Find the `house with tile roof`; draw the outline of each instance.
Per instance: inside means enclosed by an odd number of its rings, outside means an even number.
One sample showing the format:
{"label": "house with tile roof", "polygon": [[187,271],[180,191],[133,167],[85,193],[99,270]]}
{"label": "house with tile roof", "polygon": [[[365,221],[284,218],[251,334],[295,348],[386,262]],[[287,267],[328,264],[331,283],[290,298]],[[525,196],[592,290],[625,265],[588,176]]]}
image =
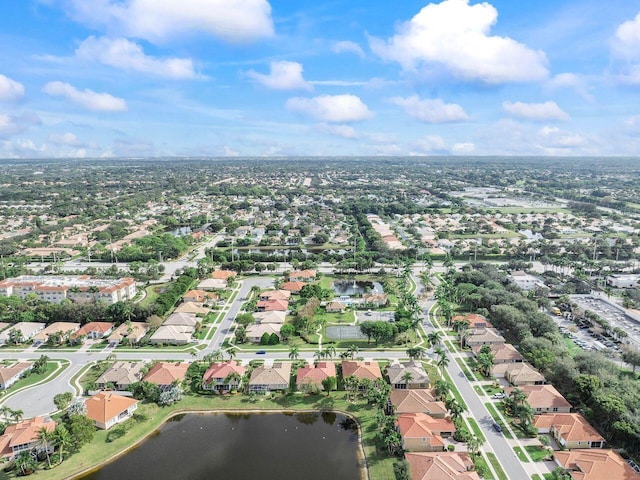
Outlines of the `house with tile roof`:
{"label": "house with tile roof", "polygon": [[281,332],[282,324],[276,323],[262,323],[258,324],[251,324],[246,327],[246,337],[249,342],[260,344],[262,337],[267,333],[270,337],[273,333],[281,340]]}
{"label": "house with tile roof", "polygon": [[138,405],[138,401],[132,398],[119,395],[112,392],[101,392],[86,400],[85,404],[86,408],[86,416],[93,421],[95,426],[100,429],[107,430],[117,424],[125,421],[132,416]]}
{"label": "house with tile roof", "polygon": [[186,303],[194,302],[197,303],[205,303],[208,301],[213,301],[217,300],[217,295],[213,293],[202,290],[194,289],[186,292],[182,297],[183,302]]}
{"label": "house with tile roof", "polygon": [[110,322],[89,322],[76,331],[72,336],[72,338],[81,338],[85,337],[91,339],[101,339],[111,334],[113,330],[114,324]]}
{"label": "house with tile roof", "polygon": [[60,334],[62,341],[65,341],[80,328],[80,324],[71,322],[56,322],[49,325],[32,337],[34,345],[38,345],[47,342],[50,336]]}
{"label": "house with tile roof", "polygon": [[285,300],[259,300],[256,305],[258,312],[273,311],[287,311],[289,302]]}
{"label": "house with tile roof", "polygon": [[257,312],[253,314],[254,319],[256,323],[262,324],[271,323],[280,324],[284,324],[286,319],[286,311],[270,311],[268,312]]}
{"label": "house with tile roof", "polygon": [[640,480],[640,474],[635,471],[619,454],[612,450],[608,449],[591,449],[587,450],[578,449],[572,450],[554,452],[554,458],[557,464],[567,472],[573,480]]}
{"label": "house with tile roof", "polygon": [[325,311],[328,313],[344,313],[346,309],[346,305],[343,303],[336,301],[331,301],[333,302],[328,302],[325,306]]}
{"label": "house with tile roof", "polygon": [[5,390],[9,388],[32,369],[33,365],[31,362],[18,362],[10,366],[4,366],[0,367],[0,389]]}
{"label": "house with tile roof", "polygon": [[121,344],[134,345],[140,342],[149,330],[149,325],[144,322],[125,322],[117,327],[106,339],[110,346],[115,346]]}
{"label": "house with tile roof", "polygon": [[298,281],[288,281],[290,282],[285,282],[280,285],[280,289],[283,290],[289,291],[294,294],[298,294],[307,283],[306,282]]}
{"label": "house with tile roof", "polygon": [[405,458],[409,466],[411,476],[411,480],[480,480],[480,476],[474,470],[474,464],[467,452],[440,452],[436,453],[422,452],[409,452],[405,454]]}
{"label": "house with tile roof", "polygon": [[337,377],[335,363],[330,361],[322,361],[315,364],[307,365],[298,369],[296,379],[296,384],[299,390],[303,391],[311,389],[324,390],[322,383],[327,377]]}
{"label": "house with tile roof", "polygon": [[316,277],[318,273],[314,270],[299,270],[297,271],[293,271],[289,273],[288,278],[289,281],[297,281],[308,282],[313,281]]}
{"label": "house with tile roof", "polygon": [[168,325],[177,326],[185,326],[195,328],[200,321],[195,314],[189,313],[184,313],[179,312],[170,314],[163,323],[164,326],[170,326]]}
{"label": "house with tile roof", "polygon": [[389,404],[387,410],[389,414],[416,413],[424,413],[435,418],[444,418],[448,411],[443,401],[438,400],[433,389],[410,389],[406,390],[391,390],[389,397]]}
{"label": "house with tile roof", "polygon": [[[572,406],[557,390],[553,385],[525,385],[518,387],[526,396],[527,403],[532,407],[536,414],[549,413],[570,413]],[[508,396],[516,388],[509,387],[504,390]]]}
{"label": "house with tile roof", "polygon": [[442,437],[448,437],[452,436],[456,429],[452,421],[447,418],[435,418],[423,413],[407,413],[397,415],[397,424],[398,430],[402,438],[402,446],[405,451],[420,452],[440,452],[445,450],[445,443]]}
{"label": "house with tile roof", "polygon": [[21,322],[14,324],[0,332],[0,345],[3,345],[8,342],[12,331],[14,330],[19,333],[25,342],[30,340],[35,335],[42,331],[46,326],[46,324],[38,322]]}
{"label": "house with tile roof", "polygon": [[156,362],[143,378],[143,380],[158,385],[162,391],[171,387],[175,383],[183,381],[190,364],[185,362],[172,363],[170,362]]}
{"label": "house with tile roof", "polygon": [[382,307],[388,304],[388,296],[383,293],[370,293],[362,295],[362,303],[370,305],[377,307]]}
{"label": "house with tile roof", "polygon": [[[524,358],[513,345],[507,343],[503,344],[491,344],[489,346],[494,357],[494,365],[510,363],[519,363],[524,361]],[[481,348],[485,345],[477,345],[472,347],[472,351],[476,357],[480,352]]]}
{"label": "house with tile roof", "polygon": [[284,390],[289,388],[291,373],[291,363],[287,362],[274,362],[272,367],[264,366],[256,367],[252,372],[248,384],[250,392],[268,393],[272,391]]}
{"label": "house with tile roof", "polygon": [[518,363],[510,364],[505,371],[504,378],[510,383],[515,386],[534,385],[541,385],[546,382],[545,377],[541,374],[533,367],[526,363]]}
{"label": "house with tile roof", "polygon": [[383,377],[377,362],[368,361],[364,361],[342,360],[342,376],[345,378],[352,376],[360,380],[366,379],[374,381]]}
{"label": "house with tile roof", "polygon": [[478,329],[470,329],[468,335],[465,340],[465,344],[469,347],[488,345],[501,345],[505,343],[504,337],[494,328],[480,328]]}
{"label": "house with tile roof", "polygon": [[152,344],[160,344],[183,345],[190,343],[193,340],[194,328],[189,326],[167,325],[161,325],[151,336],[148,341]]}
{"label": "house with tile roof", "polygon": [[[211,364],[203,376],[203,388],[206,390],[210,390],[220,392],[227,392],[233,390],[237,390],[240,388],[242,379],[246,372],[246,367],[241,366],[240,362],[230,360],[226,362],[218,362]],[[241,379],[240,380],[232,379],[228,379],[229,375],[234,374],[234,373],[239,375]]]}
{"label": "house with tile roof", "polygon": [[269,290],[260,293],[259,299],[263,301],[274,300],[289,300],[291,292],[284,290]]}
{"label": "house with tile roof", "polygon": [[187,302],[179,305],[174,309],[173,313],[179,313],[197,315],[203,316],[207,314],[210,310],[197,303],[193,302]]}
{"label": "house with tile roof", "polygon": [[95,382],[98,389],[104,389],[111,385],[117,390],[127,390],[131,384],[135,383],[141,380],[143,375],[142,374],[145,364],[142,362],[117,361],[111,366],[101,375],[97,378]]}
{"label": "house with tile roof", "polygon": [[[393,363],[388,367],[386,372],[390,383],[393,389],[425,389],[430,387],[430,381],[428,375],[421,362],[413,361],[400,363]],[[406,380],[407,375],[410,375],[410,379]]]}
{"label": "house with tile roof", "polygon": [[4,434],[0,435],[0,458],[8,460],[14,459],[20,452],[33,450],[42,451],[46,450],[51,454],[54,448],[53,444],[49,445],[42,445],[39,435],[40,430],[44,427],[48,432],[52,432],[56,426],[56,422],[52,420],[47,420],[43,417],[35,417],[6,427]]}
{"label": "house with tile roof", "polygon": [[540,433],[549,433],[563,449],[573,449],[604,448],[605,440],[580,414],[574,413],[558,413],[556,414],[544,414],[535,416],[533,424]]}
{"label": "house with tile roof", "polygon": [[472,329],[489,328],[493,328],[493,325],[482,315],[474,313],[462,315],[457,315],[451,318],[452,323],[455,323],[457,321],[463,321],[468,324],[468,328]]}
{"label": "house with tile roof", "polygon": [[208,278],[199,282],[197,286],[198,290],[210,291],[217,290],[221,290],[227,288],[227,284],[226,280],[214,278]]}

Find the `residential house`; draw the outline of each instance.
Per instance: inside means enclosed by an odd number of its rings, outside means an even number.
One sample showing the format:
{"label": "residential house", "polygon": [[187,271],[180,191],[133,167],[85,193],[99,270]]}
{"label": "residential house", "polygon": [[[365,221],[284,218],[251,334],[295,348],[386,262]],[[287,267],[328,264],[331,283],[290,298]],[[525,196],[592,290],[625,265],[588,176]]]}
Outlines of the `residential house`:
{"label": "residential house", "polygon": [[336,372],[336,367],[334,362],[326,361],[318,362],[314,365],[307,365],[298,369],[296,378],[296,382],[298,389],[303,391],[305,390],[312,389],[325,390],[321,382],[328,377],[337,377]]}
{"label": "residential house", "polygon": [[438,400],[433,389],[412,389],[408,390],[391,390],[389,397],[389,403],[388,412],[392,414],[413,413],[424,413],[435,418],[444,418],[448,411],[444,403]]}
{"label": "residential house", "polygon": [[[422,389],[429,388],[430,382],[428,375],[421,362],[411,361],[412,362],[398,363],[392,363],[387,369],[387,374],[393,389]],[[410,374],[410,378],[405,378]]]}
{"label": "residential house", "polygon": [[112,392],[101,392],[86,400],[85,404],[86,408],[86,416],[93,421],[96,428],[107,430],[113,426],[126,420],[132,416],[134,411],[137,409],[138,401],[132,398],[119,395]]}
{"label": "residential house", "polygon": [[[242,378],[246,372],[246,367],[241,366],[239,361],[230,361],[220,363],[218,362],[211,364],[203,376],[203,388],[206,390],[210,390],[220,392],[227,392],[233,390],[238,390],[241,384]],[[234,373],[239,375],[241,379],[228,379],[229,375],[234,374]]]}
{"label": "residential house", "polygon": [[353,376],[359,380],[367,379],[373,381],[374,381],[383,377],[377,362],[367,361],[362,361],[342,360],[342,374],[343,378]]}
{"label": "residential house", "polygon": [[89,322],[76,331],[72,336],[72,338],[81,338],[85,337],[91,339],[101,339],[108,335],[112,333],[114,324],[110,322]]}
{"label": "residential house", "polygon": [[291,363],[287,362],[274,362],[272,367],[262,366],[257,367],[252,371],[249,383],[249,390],[253,392],[268,393],[272,391],[283,390],[288,389],[291,375]]}
{"label": "residential house", "polygon": [[[525,360],[513,345],[507,343],[505,344],[491,344],[489,346],[494,357],[494,364],[519,363]],[[477,356],[484,345],[476,345],[471,348],[474,354],[477,358]]]}
{"label": "residential house", "polygon": [[262,337],[267,333],[270,337],[273,333],[281,340],[281,332],[282,324],[276,323],[261,323],[259,324],[254,324],[246,326],[246,334],[247,340],[253,343],[261,343]]}
{"label": "residential house", "polygon": [[442,437],[448,437],[452,436],[456,429],[452,421],[447,418],[435,418],[423,413],[406,413],[397,415],[397,422],[398,430],[402,437],[402,446],[404,450],[415,452],[440,452],[445,450],[445,444]]}
{"label": "residential house", "polygon": [[298,294],[307,283],[306,282],[296,281],[288,281],[290,282],[285,282],[279,286],[281,290],[289,291],[294,294]]}
{"label": "residential house", "polygon": [[640,474],[635,471],[619,454],[612,450],[608,449],[587,450],[577,449],[576,450],[560,451],[554,452],[554,458],[557,464],[571,475],[572,480],[601,480],[605,479],[618,480],[640,480]]}
{"label": "residential house", "polygon": [[540,433],[547,433],[551,434],[561,448],[566,449],[604,448],[605,440],[580,414],[574,413],[557,413],[555,414],[544,414],[535,416],[533,423]]}
{"label": "residential house", "polygon": [[268,323],[281,324],[285,324],[286,315],[286,311],[270,311],[268,312],[257,312],[253,314],[254,319],[256,323],[264,324]]}
{"label": "residential house", "polygon": [[457,321],[462,321],[467,323],[470,329],[491,328],[494,326],[482,315],[471,313],[473,314],[459,315],[452,317],[452,323],[455,323]]}
{"label": "residential house", "polygon": [[4,366],[0,367],[0,389],[5,390],[12,386],[16,382],[32,369],[33,364],[29,362],[18,362],[10,366]]}
{"label": "residential house", "polygon": [[372,305],[379,308],[387,305],[388,301],[388,296],[383,293],[371,293],[362,295],[362,304]]}
{"label": "residential house", "polygon": [[109,336],[107,340],[110,346],[115,346],[121,344],[136,345],[145,336],[149,329],[149,325],[144,322],[125,322],[117,327]]}
{"label": "residential house", "polygon": [[515,386],[534,385],[543,385],[546,381],[543,375],[538,372],[535,368],[526,363],[518,363],[510,364],[506,370],[505,369],[504,378],[510,383]]}
{"label": "residential house", "polygon": [[284,300],[288,301],[290,297],[291,292],[284,290],[271,290],[265,291],[260,293],[259,300],[263,301],[274,300]]}
{"label": "residential house", "polygon": [[186,302],[188,303],[183,303],[174,309],[174,315],[179,313],[186,314],[205,316],[210,310],[194,302]]}
{"label": "residential house", "polygon": [[172,313],[163,323],[164,326],[170,326],[168,325],[177,326],[181,326],[190,327],[195,330],[196,326],[200,321],[194,314],[188,313],[179,313]]}
{"label": "residential house", "polygon": [[0,332],[0,345],[5,345],[8,341],[13,330],[26,342],[33,338],[33,336],[39,333],[45,328],[46,324],[38,322],[20,322],[15,324],[14,324]]}
{"label": "residential house", "polygon": [[346,305],[342,303],[337,301],[332,301],[334,302],[330,302],[325,305],[325,309],[327,313],[344,313],[346,309]]}
{"label": "residential house", "polygon": [[127,390],[131,384],[138,382],[142,379],[142,371],[144,367],[144,362],[137,362],[117,361],[104,372],[101,376],[97,378],[95,382],[98,389],[104,389],[112,385],[115,390]]}
{"label": "residential house", "polygon": [[[547,413],[569,413],[572,407],[570,403],[559,393],[553,385],[525,385],[518,388],[525,394],[527,403],[532,407],[536,414]],[[509,396],[514,389],[510,387],[505,389],[505,393]]]}
{"label": "residential house", "polygon": [[39,435],[39,433],[43,427],[50,433],[56,428],[56,422],[51,420],[47,420],[43,417],[35,417],[31,419],[22,421],[12,425],[8,425],[3,433],[0,437],[0,458],[8,460],[14,459],[20,452],[33,450],[42,451],[46,449],[49,453],[53,452],[54,445],[42,445]]}
{"label": "residential house", "polygon": [[233,281],[233,279],[237,276],[237,272],[229,270],[218,270],[211,273],[211,279],[216,280],[220,280],[224,282],[225,289],[229,283]]}
{"label": "residential house", "polygon": [[153,333],[149,339],[150,344],[160,344],[183,345],[190,343],[193,339],[194,327],[173,325],[162,325]]}
{"label": "residential house", "polygon": [[183,381],[190,364],[185,362],[169,363],[171,362],[158,362],[152,366],[152,367],[144,377],[143,380],[158,385],[162,391],[168,389],[173,385]]}
{"label": "residential house", "polygon": [[80,323],[64,322],[56,322],[49,325],[41,331],[32,337],[34,345],[38,345],[47,342],[51,335],[60,335],[61,341],[65,341],[80,328]]}
{"label": "residential house", "polygon": [[440,452],[436,453],[422,452],[409,452],[405,454],[405,458],[409,466],[411,476],[411,480],[480,480],[480,476],[474,470],[474,464],[467,452]]}
{"label": "residential house", "polygon": [[284,300],[259,300],[256,305],[259,312],[272,311],[287,311],[288,307],[288,301]]}
{"label": "residential house", "polygon": [[306,282],[310,282],[316,279],[317,273],[315,270],[300,270],[298,271],[293,271],[289,273],[288,280],[293,282],[297,281]]}
{"label": "residential house", "polygon": [[205,303],[210,300],[215,301],[218,295],[202,290],[193,289],[195,290],[190,290],[183,295],[182,298],[183,302],[187,303],[190,302],[201,303]]}
{"label": "residential house", "polygon": [[543,285],[543,283],[537,278],[523,271],[513,271],[509,276],[509,280],[523,290],[531,290],[535,289],[539,285]]}
{"label": "residential house", "polygon": [[468,335],[465,340],[465,344],[469,347],[488,345],[500,345],[505,343],[505,340],[495,328],[480,328],[478,329],[470,329]]}
{"label": "residential house", "polygon": [[217,290],[221,290],[227,288],[227,284],[226,280],[213,278],[208,278],[199,282],[197,286],[198,290],[210,291]]}

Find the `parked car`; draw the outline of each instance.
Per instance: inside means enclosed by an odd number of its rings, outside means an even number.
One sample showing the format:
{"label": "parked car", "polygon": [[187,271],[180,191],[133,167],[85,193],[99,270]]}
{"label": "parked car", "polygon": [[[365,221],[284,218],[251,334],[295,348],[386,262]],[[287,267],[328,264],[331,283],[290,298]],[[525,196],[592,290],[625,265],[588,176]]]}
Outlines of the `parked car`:
{"label": "parked car", "polygon": [[492,396],[492,398],[497,399],[502,399],[506,398],[506,394],[502,392],[497,392],[499,393],[494,393]]}
{"label": "parked car", "polygon": [[257,355],[261,355],[266,354],[266,351],[264,350],[259,350],[254,353]]}
{"label": "parked car", "polygon": [[502,432],[502,428],[498,423],[494,422],[493,425],[492,425],[496,432]]}

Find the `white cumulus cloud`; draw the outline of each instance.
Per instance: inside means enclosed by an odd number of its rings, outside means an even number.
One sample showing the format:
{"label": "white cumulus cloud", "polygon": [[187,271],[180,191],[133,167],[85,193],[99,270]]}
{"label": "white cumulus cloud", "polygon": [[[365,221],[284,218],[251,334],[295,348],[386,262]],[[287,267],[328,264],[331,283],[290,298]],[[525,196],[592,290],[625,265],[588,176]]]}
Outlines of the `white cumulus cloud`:
{"label": "white cumulus cloud", "polygon": [[184,79],[197,78],[192,60],[187,58],[167,58],[161,59],[146,55],[140,45],[124,38],[117,38],[113,39],[105,37],[98,38],[90,36],[80,44],[75,53],[78,58],[99,62],[106,65],[129,71],[136,71],[169,78]]}
{"label": "white cumulus cloud", "polygon": [[616,30],[612,43],[612,53],[615,60],[613,67],[618,70],[618,77],[623,83],[640,84],[640,11],[634,19],[622,23]]}
{"label": "white cumulus cloud", "polygon": [[545,126],[538,131],[538,139],[540,142],[542,148],[567,149],[571,149],[584,146],[587,142],[586,138],[579,134],[571,132],[563,131],[556,127]]}
{"label": "white cumulus cloud", "polygon": [[361,58],[363,58],[366,56],[364,50],[356,43],[352,41],[340,41],[333,44],[332,51],[335,53],[351,53],[355,54]]}
{"label": "white cumulus cloud", "polygon": [[549,101],[542,103],[535,103],[513,102],[506,101],[501,105],[505,111],[512,116],[517,118],[535,121],[546,121],[555,120],[564,121],[570,119],[569,115],[560,108],[555,102]]}
{"label": "white cumulus cloud", "polygon": [[283,90],[313,90],[313,86],[303,78],[303,68],[300,63],[287,61],[270,62],[270,74],[263,74],[250,70],[245,74],[250,78],[255,80],[262,85],[270,89]]}
{"label": "white cumulus cloud", "polygon": [[248,42],[274,36],[274,29],[271,14],[271,7],[268,0],[94,0],[69,0],[69,14],[77,21],[95,28],[102,28],[114,33],[130,37],[141,38],[154,42],[165,42],[177,36],[202,33],[231,42]]}
{"label": "white cumulus cloud", "polygon": [[395,97],[389,100],[394,104],[403,107],[406,113],[412,117],[424,122],[431,123],[447,123],[464,121],[469,118],[467,114],[461,106],[457,104],[446,104],[440,99],[421,99],[416,95],[408,97]]}
{"label": "white cumulus cloud", "polygon": [[4,75],[0,74],[0,101],[7,102],[15,101],[23,97],[25,92],[24,86],[20,83]]}
{"label": "white cumulus cloud", "polygon": [[349,139],[354,139],[358,137],[356,130],[350,125],[338,124],[321,124],[319,127],[320,131],[334,135]]}
{"label": "white cumulus cloud", "polygon": [[370,118],[373,114],[357,95],[346,94],[341,95],[326,95],[310,98],[297,97],[291,98],[286,102],[286,108],[292,112],[306,115],[322,122],[333,123],[347,123],[361,121]]}
{"label": "white cumulus cloud", "polygon": [[88,89],[80,90],[70,84],[57,81],[46,83],[43,89],[44,92],[52,96],[61,96],[89,110],[95,111],[114,112],[127,111],[127,106],[125,100],[111,95],[107,93],[98,93]]}
{"label": "white cumulus cloud", "polygon": [[486,2],[469,5],[469,0],[445,0],[438,4],[432,3],[426,6],[409,21],[405,22],[398,27],[396,35],[386,41],[378,38],[370,38],[370,45],[373,51],[383,59],[400,63],[405,70],[416,70],[420,67],[432,68],[438,66],[442,67],[458,78],[490,84],[498,84],[510,82],[522,82],[542,80],[548,76],[546,55],[541,51],[536,51],[508,37],[490,35],[491,29],[497,21],[498,12],[493,6]]}

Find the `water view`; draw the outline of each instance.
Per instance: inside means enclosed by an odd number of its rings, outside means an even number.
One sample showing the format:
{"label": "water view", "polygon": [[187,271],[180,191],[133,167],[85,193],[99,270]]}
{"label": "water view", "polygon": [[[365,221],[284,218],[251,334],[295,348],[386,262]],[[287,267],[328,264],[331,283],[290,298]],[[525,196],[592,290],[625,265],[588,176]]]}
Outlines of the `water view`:
{"label": "water view", "polygon": [[369,293],[383,293],[383,288],[381,284],[377,282],[363,281],[337,281],[333,283],[333,290],[337,296],[341,296],[345,295],[350,296],[361,295]]}
{"label": "water view", "polygon": [[325,413],[273,414],[190,414],[177,416],[165,424],[153,435],[134,450],[97,471],[83,477],[82,480],[105,480],[117,478],[131,478],[134,473],[137,480],[208,480],[212,478],[224,478],[228,480],[269,479],[286,480],[326,480],[361,480],[360,462],[357,453],[358,446],[357,433],[352,420],[345,416],[330,412]]}

